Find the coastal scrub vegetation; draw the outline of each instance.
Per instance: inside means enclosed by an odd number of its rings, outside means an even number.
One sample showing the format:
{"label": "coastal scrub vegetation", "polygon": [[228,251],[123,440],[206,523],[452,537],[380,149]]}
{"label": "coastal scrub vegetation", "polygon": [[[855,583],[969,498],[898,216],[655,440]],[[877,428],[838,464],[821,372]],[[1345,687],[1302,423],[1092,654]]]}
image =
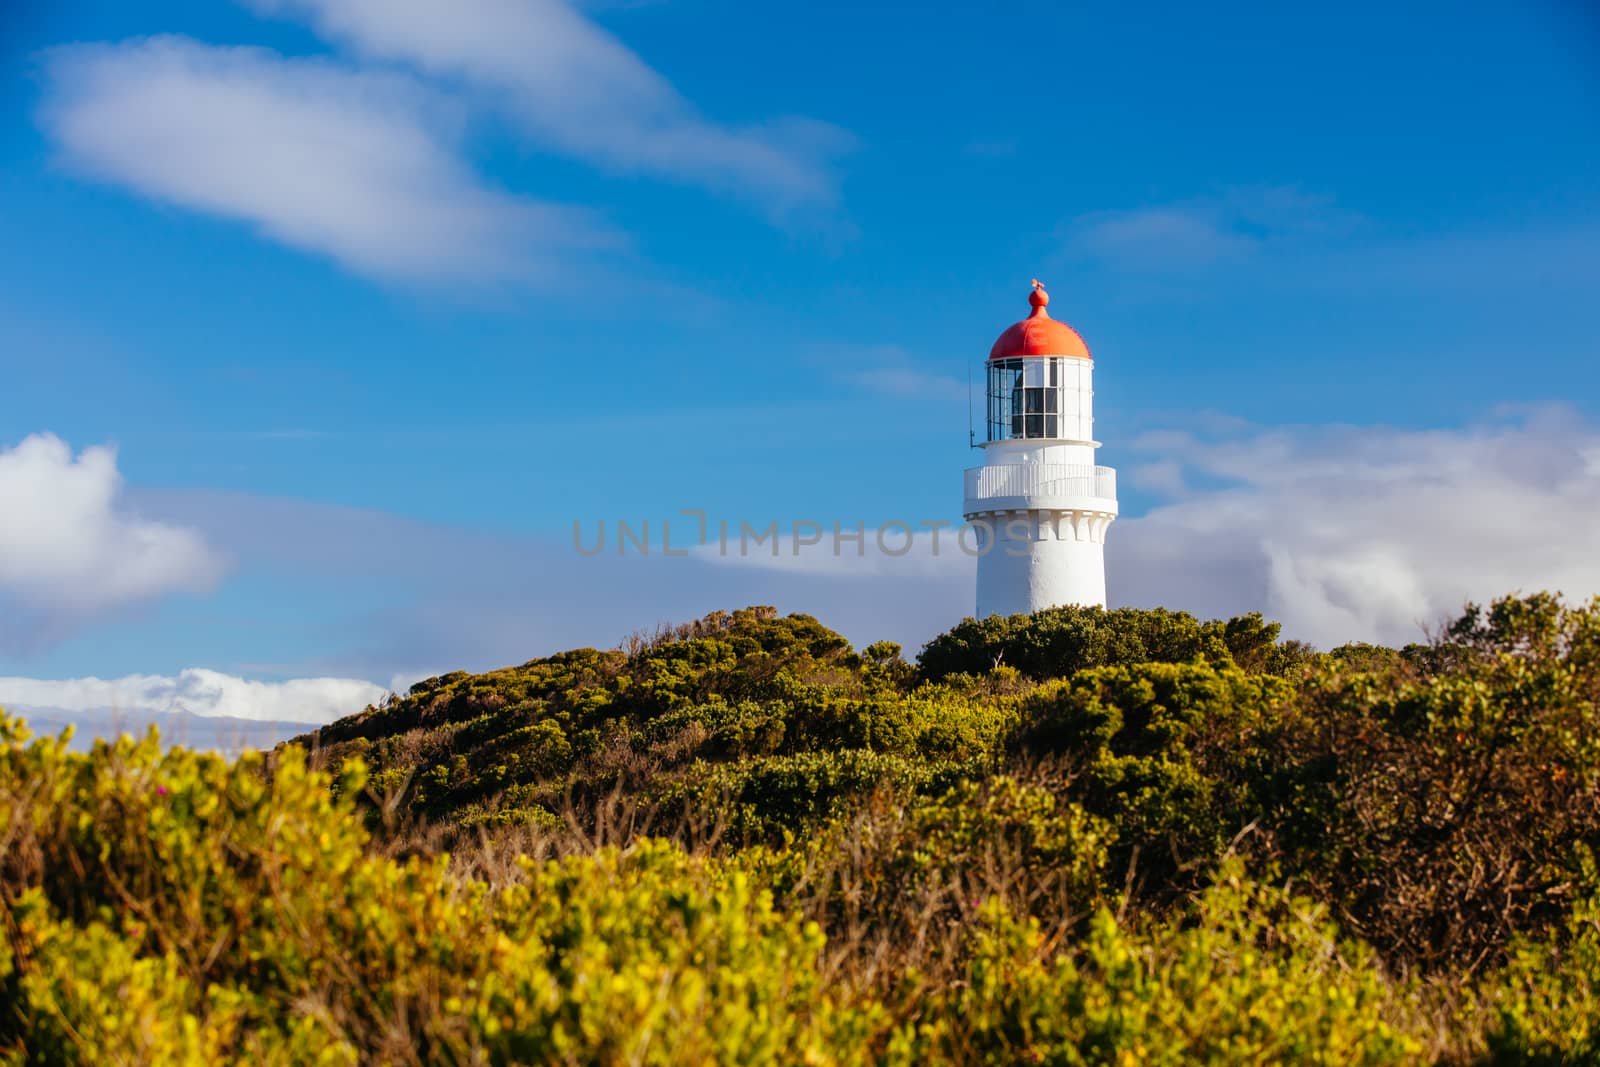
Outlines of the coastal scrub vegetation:
{"label": "coastal scrub vegetation", "polygon": [[1398,650],[1358,644],[1323,652],[1287,640],[1259,614],[1206,622],[1180,612],[1067,608],[961,623],[909,659],[889,641],[857,648],[813,618],[753,607],[635,636],[616,650],[574,650],[485,674],[445,674],[276,749],[231,760],[127,737],[82,753],[0,715],[0,1063],[905,1064],[1531,1064],[1600,1062],[1600,607],[1537,593],[1470,607],[1427,640]]}

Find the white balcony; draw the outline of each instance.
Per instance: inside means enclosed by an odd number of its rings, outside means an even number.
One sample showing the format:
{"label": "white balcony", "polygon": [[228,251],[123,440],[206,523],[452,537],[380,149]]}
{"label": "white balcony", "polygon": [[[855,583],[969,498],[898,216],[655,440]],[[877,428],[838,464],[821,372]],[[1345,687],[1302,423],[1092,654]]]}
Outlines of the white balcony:
{"label": "white balcony", "polygon": [[1048,463],[1024,463],[976,467],[965,471],[964,516],[987,512],[1036,509],[1059,509],[1117,513],[1115,470],[1109,467]]}

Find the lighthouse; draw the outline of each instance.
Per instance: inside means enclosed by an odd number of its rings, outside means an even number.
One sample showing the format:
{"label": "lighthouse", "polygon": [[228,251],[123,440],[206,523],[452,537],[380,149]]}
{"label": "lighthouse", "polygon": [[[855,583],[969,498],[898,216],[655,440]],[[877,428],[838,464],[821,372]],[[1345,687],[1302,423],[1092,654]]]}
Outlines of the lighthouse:
{"label": "lighthouse", "polygon": [[1092,358],[1081,335],[1048,313],[1049,295],[1037,280],[1029,297],[1030,315],[1002,332],[985,364],[986,422],[983,465],[964,471],[964,516],[975,527],[978,552],[976,616],[1024,614],[1059,605],[1106,605],[1104,546],[1107,531],[1118,512],[1114,469],[1094,464]]}

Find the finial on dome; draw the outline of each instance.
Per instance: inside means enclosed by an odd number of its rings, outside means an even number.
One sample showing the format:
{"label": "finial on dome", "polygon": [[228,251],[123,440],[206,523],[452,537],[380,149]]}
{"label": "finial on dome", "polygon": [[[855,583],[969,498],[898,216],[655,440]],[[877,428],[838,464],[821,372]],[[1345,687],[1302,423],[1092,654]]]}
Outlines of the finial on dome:
{"label": "finial on dome", "polygon": [[1035,309],[1033,315],[1038,316],[1047,316],[1045,309],[1049,301],[1049,297],[1042,283],[1037,279],[1033,279],[1032,283],[1033,287],[1029,297],[1029,303]]}

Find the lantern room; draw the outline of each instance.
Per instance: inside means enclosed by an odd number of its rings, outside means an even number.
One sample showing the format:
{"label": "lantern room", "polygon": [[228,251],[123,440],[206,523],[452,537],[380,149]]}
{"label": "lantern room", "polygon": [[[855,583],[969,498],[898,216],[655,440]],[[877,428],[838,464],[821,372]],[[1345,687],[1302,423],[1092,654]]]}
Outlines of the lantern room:
{"label": "lantern room", "polygon": [[1069,326],[1048,316],[1049,296],[1036,280],[1029,300],[1032,310],[1030,316],[1007,329],[992,347],[986,369],[987,443],[1026,440],[1089,443],[1092,439],[1092,359],[1082,337]]}

